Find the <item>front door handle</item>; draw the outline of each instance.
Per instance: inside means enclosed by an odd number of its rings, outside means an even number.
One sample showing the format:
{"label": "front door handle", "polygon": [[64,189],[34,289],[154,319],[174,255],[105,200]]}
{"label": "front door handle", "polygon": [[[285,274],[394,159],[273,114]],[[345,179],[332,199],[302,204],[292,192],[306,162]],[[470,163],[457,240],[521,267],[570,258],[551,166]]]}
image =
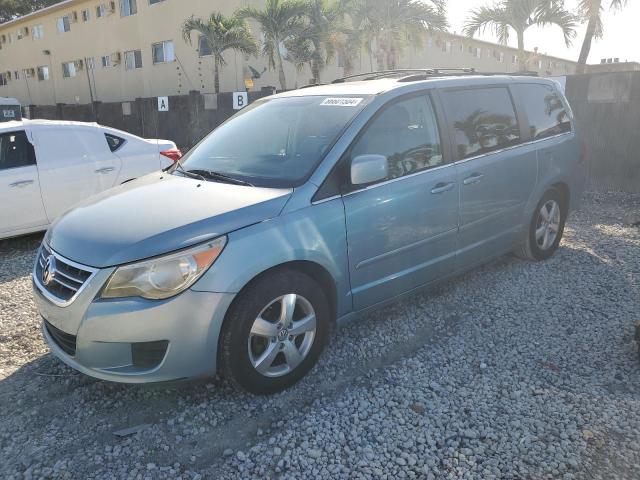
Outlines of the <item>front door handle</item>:
{"label": "front door handle", "polygon": [[450,190],[454,187],[454,183],[450,182],[451,183],[440,183],[436,184],[434,188],[432,188],[431,193],[434,194],[440,194],[446,192]]}
{"label": "front door handle", "polygon": [[481,181],[484,176],[484,174],[475,173],[470,176],[464,179],[463,182],[464,185],[468,185],[475,184]]}
{"label": "front door handle", "polygon": [[34,183],[34,180],[20,180],[22,181],[18,181],[11,184],[9,186],[13,188],[23,188]]}
{"label": "front door handle", "polygon": [[113,167],[106,167],[102,168],[95,170],[95,173],[105,174],[111,172],[116,168]]}

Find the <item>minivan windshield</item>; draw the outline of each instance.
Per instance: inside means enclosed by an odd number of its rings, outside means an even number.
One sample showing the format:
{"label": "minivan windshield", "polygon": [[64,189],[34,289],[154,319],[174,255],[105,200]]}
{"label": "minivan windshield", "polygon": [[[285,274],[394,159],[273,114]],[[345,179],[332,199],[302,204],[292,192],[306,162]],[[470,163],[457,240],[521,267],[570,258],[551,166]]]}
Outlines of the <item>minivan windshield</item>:
{"label": "minivan windshield", "polygon": [[311,173],[345,128],[366,103],[364,97],[353,97],[304,96],[260,100],[248,106],[212,132],[180,161],[186,172],[192,172],[208,179],[222,181],[234,179],[258,186],[284,188],[299,186]]}

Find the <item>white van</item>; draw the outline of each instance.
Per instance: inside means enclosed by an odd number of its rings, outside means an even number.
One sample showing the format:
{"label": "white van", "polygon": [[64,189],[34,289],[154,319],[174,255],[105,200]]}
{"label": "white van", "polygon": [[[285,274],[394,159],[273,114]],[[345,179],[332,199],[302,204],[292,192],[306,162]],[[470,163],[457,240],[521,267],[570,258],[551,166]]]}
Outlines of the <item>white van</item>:
{"label": "white van", "polygon": [[45,230],[60,215],[77,203],[92,195],[171,165],[182,155],[173,142],[165,140],[148,140],[114,129],[90,123],[37,120],[25,120],[0,123],[0,239]]}

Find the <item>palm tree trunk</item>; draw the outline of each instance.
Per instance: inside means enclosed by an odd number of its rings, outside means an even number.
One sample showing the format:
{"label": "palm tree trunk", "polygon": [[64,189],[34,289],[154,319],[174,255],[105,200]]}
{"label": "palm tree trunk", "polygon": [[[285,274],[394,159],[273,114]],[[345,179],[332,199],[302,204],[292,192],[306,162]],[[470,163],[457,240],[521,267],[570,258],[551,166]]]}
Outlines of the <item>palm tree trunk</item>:
{"label": "palm tree trunk", "polygon": [[522,30],[517,31],[518,51],[519,60],[520,64],[519,69],[520,71],[524,71],[528,70],[526,54],[524,46],[524,31]]}
{"label": "palm tree trunk", "polygon": [[597,17],[594,15],[589,18],[589,19],[578,61],[576,68],[576,73],[581,74],[585,73],[585,69],[587,61],[590,51],[592,42],[596,28],[597,22]]}
{"label": "palm tree trunk", "polygon": [[277,41],[276,46],[276,53],[278,65],[277,68],[278,68],[279,80],[282,90],[285,91],[287,90],[286,79],[283,65],[283,61],[279,46],[280,45],[279,40],[275,39]]}
{"label": "palm tree trunk", "polygon": [[220,93],[220,88],[219,67],[219,62],[217,58],[215,58],[214,61],[214,89],[216,94]]}

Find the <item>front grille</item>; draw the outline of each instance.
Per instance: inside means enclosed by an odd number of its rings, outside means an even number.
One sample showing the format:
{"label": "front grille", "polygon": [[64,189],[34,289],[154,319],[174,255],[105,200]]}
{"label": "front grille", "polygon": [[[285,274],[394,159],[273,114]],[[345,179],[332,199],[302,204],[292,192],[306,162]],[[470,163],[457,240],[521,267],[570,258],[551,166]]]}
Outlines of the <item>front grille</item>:
{"label": "front grille", "polygon": [[[35,275],[40,285],[52,296],[59,302],[70,302],[84,286],[87,281],[93,274],[96,270],[72,262],[56,254],[43,245],[40,251],[35,268]],[[49,261],[49,276],[45,275],[47,271],[46,266]]]}
{"label": "front grille", "polygon": [[45,327],[49,335],[56,344],[66,353],[71,356],[75,356],[76,348],[76,336],[67,333],[60,330],[44,319]]}

